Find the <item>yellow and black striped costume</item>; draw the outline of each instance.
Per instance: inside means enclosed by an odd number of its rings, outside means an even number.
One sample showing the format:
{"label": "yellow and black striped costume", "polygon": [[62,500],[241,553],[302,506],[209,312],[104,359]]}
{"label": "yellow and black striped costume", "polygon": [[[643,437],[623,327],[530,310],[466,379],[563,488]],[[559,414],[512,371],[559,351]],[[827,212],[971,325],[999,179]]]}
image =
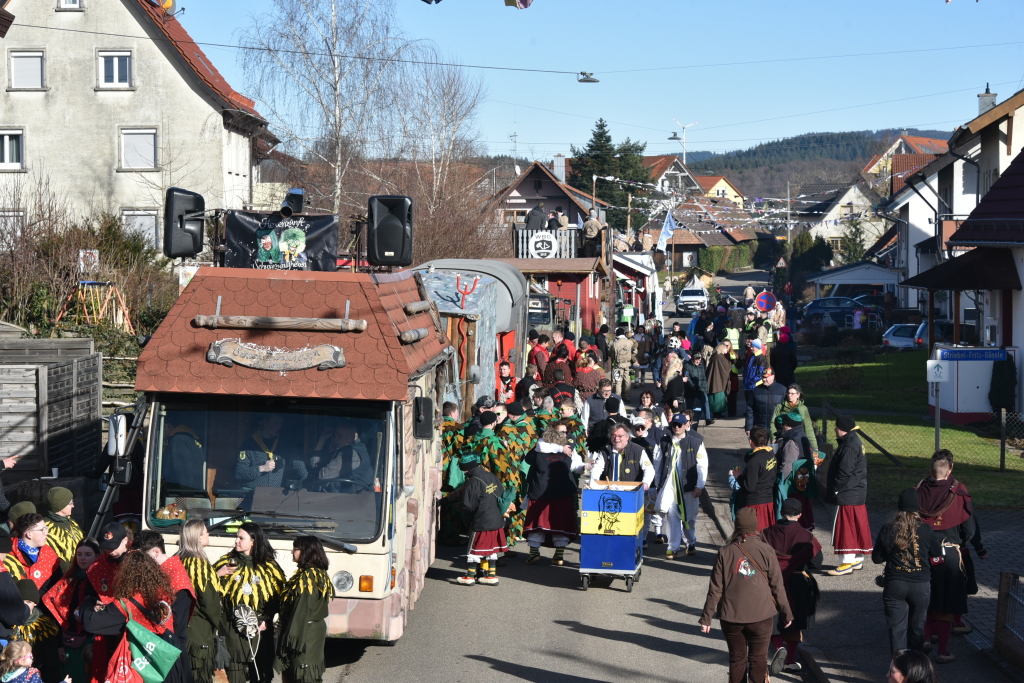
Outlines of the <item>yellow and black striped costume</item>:
{"label": "yellow and black striped costume", "polygon": [[84,534],[80,526],[73,519],[53,513],[49,513],[44,520],[48,531],[47,544],[52,547],[61,561],[63,566],[74,559],[78,543],[82,540]]}
{"label": "yellow and black striped costume", "polygon": [[[238,568],[231,574],[221,578],[221,592],[225,597],[225,601],[232,607],[243,604],[248,605],[259,613],[272,601],[277,598],[285,582],[285,576],[279,564],[273,560],[254,568],[251,560],[246,556],[238,556]],[[229,563],[232,553],[228,553],[217,561],[213,567],[214,572]]]}
{"label": "yellow and black striped costume", "polygon": [[33,645],[58,634],[59,627],[56,621],[47,614],[41,614],[37,607],[32,613],[27,624],[13,626],[10,641],[21,640]]}
{"label": "yellow and black striped costume", "polygon": [[[214,565],[214,569],[218,570],[234,558],[237,568],[233,573],[220,578],[223,596],[222,603],[225,620],[228,625],[224,633],[231,660],[227,668],[228,683],[245,683],[254,679],[257,671],[260,680],[271,680],[274,655],[273,638],[268,637],[249,640],[235,628],[234,609],[240,605],[247,605],[256,611],[258,620],[264,622],[272,631],[274,616],[278,609],[281,591],[285,583],[285,576],[280,566],[272,559],[257,566],[253,564],[251,557],[231,552],[220,558]],[[255,664],[251,663],[255,647]]]}
{"label": "yellow and black striped costume", "polygon": [[334,590],[333,585],[326,571],[314,568],[308,568],[297,570],[285,584],[281,594],[281,610],[282,616],[299,595],[308,594],[314,597],[330,599],[334,597]]}
{"label": "yellow and black striped costume", "polygon": [[314,568],[297,569],[282,591],[278,643],[274,667],[284,674],[284,679],[296,683],[318,683],[322,681],[325,668],[324,646],[326,637],[330,600],[334,597],[333,586],[326,571]]}
{"label": "yellow and black striped costume", "polygon": [[216,667],[216,648],[215,639],[218,633],[223,634],[230,628],[226,620],[222,604],[222,589],[221,578],[217,576],[213,567],[204,557],[186,557],[180,559],[194,587],[197,600],[194,612],[187,628],[187,650],[195,683],[212,683],[214,671]]}

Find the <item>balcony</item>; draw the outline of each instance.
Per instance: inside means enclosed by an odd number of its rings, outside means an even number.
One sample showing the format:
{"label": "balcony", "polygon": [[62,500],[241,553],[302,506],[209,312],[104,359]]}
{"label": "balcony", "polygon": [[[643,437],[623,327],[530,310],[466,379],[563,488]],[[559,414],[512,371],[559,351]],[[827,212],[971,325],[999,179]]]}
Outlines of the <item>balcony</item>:
{"label": "balcony", "polygon": [[581,232],[578,228],[571,227],[557,230],[513,228],[514,252],[516,258],[575,258],[583,256],[582,243],[583,239]]}

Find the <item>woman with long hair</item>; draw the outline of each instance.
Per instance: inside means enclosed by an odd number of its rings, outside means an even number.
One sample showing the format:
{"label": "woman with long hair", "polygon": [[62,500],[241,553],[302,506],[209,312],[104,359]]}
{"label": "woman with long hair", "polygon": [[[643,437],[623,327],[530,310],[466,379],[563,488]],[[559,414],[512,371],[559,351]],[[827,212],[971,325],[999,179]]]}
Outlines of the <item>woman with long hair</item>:
{"label": "woman with long hair", "polygon": [[926,654],[912,650],[901,650],[893,655],[886,679],[888,683],[940,683],[935,670],[931,661]]}
{"label": "woman with long hair", "polygon": [[224,615],[221,580],[217,575],[204,550],[209,545],[209,536],[204,520],[192,519],[185,523],[180,531],[178,556],[192,582],[197,598],[196,607],[187,629],[187,650],[195,683],[210,683],[216,668],[217,636],[222,636],[230,629]]}
{"label": "woman with long hair", "polygon": [[743,508],[737,512],[734,531],[729,542],[721,548],[711,574],[707,597],[699,623],[704,634],[710,632],[713,614],[717,611],[721,628],[728,645],[730,665],[729,683],[741,683],[747,680],[748,667],[751,681],[766,681],[768,674],[767,650],[777,612],[781,628],[789,628],[793,620],[793,615],[787,596],[779,563],[774,549],[758,537],[758,519],[753,509]]}
{"label": "woman with long hair", "polygon": [[[807,407],[804,401],[802,387],[798,384],[792,383],[788,385],[785,400],[776,405],[773,412],[771,424],[775,424],[775,419],[781,415],[792,412],[799,413],[805,426],[805,433],[813,451],[817,451],[818,447],[812,421]],[[782,380],[777,374],[776,383]]]}
{"label": "woman with long hair", "polygon": [[213,566],[220,578],[224,597],[222,601],[225,617],[229,625],[224,634],[231,660],[226,671],[230,683],[265,681],[271,679],[274,654],[273,620],[278,608],[280,592],[285,582],[284,572],[275,559],[275,552],[261,527],[253,522],[245,522],[238,529],[233,550],[221,557]]}
{"label": "woman with long hair", "polygon": [[918,493],[915,488],[908,488],[899,493],[897,514],[879,531],[872,553],[872,561],[876,564],[885,563],[882,595],[892,654],[907,649],[922,651],[924,644],[924,632],[930,597],[931,565],[942,562],[942,549],[938,538],[927,524],[922,523]]}
{"label": "woman with long hair", "polygon": [[95,598],[96,594],[88,578],[87,571],[101,553],[96,539],[86,538],[79,541],[74,551],[74,563],[58,583],[51,588],[42,598],[43,603],[57,621],[61,629],[61,641],[57,653],[64,674],[70,677],[74,683],[87,683],[89,676],[82,653],[92,639],[75,617],[75,613],[80,605],[88,598]]}
{"label": "woman with long hair", "polygon": [[325,669],[324,645],[326,641],[328,608],[334,593],[333,585],[328,574],[328,560],[320,539],[314,536],[298,536],[293,542],[292,556],[297,566],[297,570],[284,586],[280,596],[279,640],[274,668],[281,673],[286,683],[318,683],[322,680]]}

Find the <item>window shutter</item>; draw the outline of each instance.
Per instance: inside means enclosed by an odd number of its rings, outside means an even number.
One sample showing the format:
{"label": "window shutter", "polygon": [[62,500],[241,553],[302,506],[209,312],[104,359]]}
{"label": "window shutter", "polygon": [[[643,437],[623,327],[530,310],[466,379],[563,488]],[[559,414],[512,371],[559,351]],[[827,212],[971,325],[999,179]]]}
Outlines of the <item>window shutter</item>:
{"label": "window shutter", "polygon": [[156,168],[156,131],[124,131],[123,136],[123,164],[125,168],[142,169]]}
{"label": "window shutter", "polygon": [[11,53],[11,88],[43,88],[43,53]]}

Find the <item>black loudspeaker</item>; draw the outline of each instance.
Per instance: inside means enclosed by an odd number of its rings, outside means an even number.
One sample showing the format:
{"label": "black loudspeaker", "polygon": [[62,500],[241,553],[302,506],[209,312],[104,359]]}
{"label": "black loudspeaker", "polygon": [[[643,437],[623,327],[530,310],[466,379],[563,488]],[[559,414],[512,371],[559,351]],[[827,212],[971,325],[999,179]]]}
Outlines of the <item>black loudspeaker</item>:
{"label": "black loudspeaker", "polygon": [[434,412],[432,399],[427,397],[418,397],[414,399],[414,422],[413,429],[415,438],[420,439],[432,439],[434,436]]}
{"label": "black loudspeaker", "polygon": [[413,222],[412,199],[405,196],[373,196],[368,199],[367,259],[370,265],[391,266],[410,266],[413,261]]}
{"label": "black loudspeaker", "polygon": [[169,188],[165,194],[164,217],[164,233],[163,254],[169,258],[191,258],[203,251],[205,216],[189,216],[193,214],[202,214],[205,210],[205,201],[202,195],[179,188]]}

